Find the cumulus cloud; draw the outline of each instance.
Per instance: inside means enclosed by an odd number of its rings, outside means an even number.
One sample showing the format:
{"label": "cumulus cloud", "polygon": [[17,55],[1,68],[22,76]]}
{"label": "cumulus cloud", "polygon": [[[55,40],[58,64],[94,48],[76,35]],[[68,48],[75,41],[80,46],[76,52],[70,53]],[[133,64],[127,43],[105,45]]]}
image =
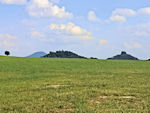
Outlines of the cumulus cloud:
{"label": "cumulus cloud", "polygon": [[10,34],[0,34],[0,38],[3,39],[16,39],[17,37]]}
{"label": "cumulus cloud", "polygon": [[113,16],[118,15],[127,17],[125,16],[135,16],[136,15],[136,11],[135,11],[131,9],[117,9],[113,11],[112,14]]}
{"label": "cumulus cloud", "polygon": [[67,13],[65,7],[63,7],[61,8],[56,5],[52,5],[54,4],[48,0],[32,0],[28,3],[27,8],[27,10],[30,16],[39,17],[51,17],[51,16],[59,18],[69,18],[69,19],[73,17],[73,14],[68,12]]}
{"label": "cumulus cloud", "polygon": [[138,14],[146,15],[150,15],[150,7],[146,7],[148,8],[142,8],[138,10]]}
{"label": "cumulus cloud", "polygon": [[2,43],[2,46],[7,47],[13,47],[14,45],[14,43],[10,41],[5,41],[5,39]]}
{"label": "cumulus cloud", "polygon": [[100,21],[100,20],[96,15],[94,11],[89,11],[88,14],[88,20],[93,21]]}
{"label": "cumulus cloud", "polygon": [[50,42],[54,42],[54,39],[50,38],[48,38],[44,35],[45,34],[37,31],[32,31],[31,33],[31,37],[39,39],[43,41]]}
{"label": "cumulus cloud", "polygon": [[27,3],[26,7],[27,11],[28,12],[30,16],[37,17],[50,17],[65,18],[69,18],[69,19],[73,17],[73,14],[66,11],[65,7],[60,8],[59,6],[53,4],[55,3],[59,3],[59,0],[0,0],[1,3],[10,4],[25,4]]}
{"label": "cumulus cloud", "polygon": [[146,23],[144,24],[140,24],[127,27],[126,29],[129,33],[127,34],[132,34],[133,37],[142,37],[140,38],[148,37],[146,38],[150,37],[150,28],[149,30],[150,27],[150,23]]}
{"label": "cumulus cloud", "polygon": [[27,2],[27,0],[0,0],[1,3],[10,4],[18,4],[19,5],[28,3]]}
{"label": "cumulus cloud", "polygon": [[4,35],[0,34],[0,38],[4,37],[2,36]]}
{"label": "cumulus cloud", "polygon": [[61,1],[57,0],[49,0],[53,3],[59,3]]}
{"label": "cumulus cloud", "polygon": [[6,34],[6,38],[11,39],[16,39],[16,36],[10,35],[11,34]]}
{"label": "cumulus cloud", "polygon": [[42,39],[45,39],[45,36],[41,33],[36,31],[32,31],[31,33],[32,37],[38,37]]}
{"label": "cumulus cloud", "polygon": [[52,24],[50,25],[50,29],[55,30],[64,30],[75,35],[79,35],[90,34],[90,32],[88,32],[84,29],[80,28],[82,27],[76,26],[76,25],[72,23],[67,23],[69,24],[64,25],[66,24],[59,25],[55,24]]}
{"label": "cumulus cloud", "polygon": [[150,33],[149,33],[145,31],[136,31],[134,35],[138,37],[144,37],[149,35],[150,37]]}
{"label": "cumulus cloud", "polygon": [[143,46],[139,43],[137,42],[135,43],[131,43],[133,44],[125,42],[124,45],[126,47],[130,49],[141,48]]}
{"label": "cumulus cloud", "polygon": [[126,22],[126,17],[132,16],[136,16],[137,13],[135,13],[137,12],[131,9],[117,9],[112,12],[112,16],[110,18],[111,21],[117,21],[122,22]]}
{"label": "cumulus cloud", "polygon": [[122,22],[126,22],[126,18],[124,16],[116,15],[115,16],[111,16],[110,19],[112,21]]}
{"label": "cumulus cloud", "polygon": [[136,10],[128,9],[123,9],[119,8],[114,10],[113,12],[112,10],[112,16],[110,17],[110,21],[113,21],[126,22],[127,18],[127,17],[131,17],[145,15],[150,15],[150,7],[145,7],[147,8],[141,8],[135,11]]}
{"label": "cumulus cloud", "polygon": [[9,34],[0,34],[0,46],[3,47],[8,47],[8,48],[16,46],[15,45],[15,41],[14,41],[16,38],[17,37]]}
{"label": "cumulus cloud", "polygon": [[99,40],[100,45],[104,45],[108,43],[108,41],[106,40]]}
{"label": "cumulus cloud", "polygon": [[79,26],[76,26],[76,25],[72,23],[67,23],[69,24],[60,24],[62,25],[55,24],[51,24],[50,27],[51,30],[57,30],[62,31],[69,34],[70,35],[76,36],[82,39],[87,39],[85,40],[93,39],[93,38],[90,32],[87,31]]}

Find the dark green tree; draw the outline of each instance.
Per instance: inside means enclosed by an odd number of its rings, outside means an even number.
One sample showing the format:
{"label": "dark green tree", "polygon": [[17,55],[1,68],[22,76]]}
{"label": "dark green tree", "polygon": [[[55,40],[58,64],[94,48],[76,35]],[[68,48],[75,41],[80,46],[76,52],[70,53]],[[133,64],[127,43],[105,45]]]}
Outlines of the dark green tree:
{"label": "dark green tree", "polygon": [[5,55],[9,56],[10,54],[10,52],[9,51],[5,51]]}

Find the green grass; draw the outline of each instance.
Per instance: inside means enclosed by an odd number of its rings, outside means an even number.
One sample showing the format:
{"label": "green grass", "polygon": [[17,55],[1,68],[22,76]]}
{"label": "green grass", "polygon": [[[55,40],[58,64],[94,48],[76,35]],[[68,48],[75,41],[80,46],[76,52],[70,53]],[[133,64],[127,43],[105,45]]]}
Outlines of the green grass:
{"label": "green grass", "polygon": [[0,113],[75,113],[139,113],[150,113],[150,62],[146,61],[123,61],[101,60],[79,59],[62,59],[30,58],[0,57]]}

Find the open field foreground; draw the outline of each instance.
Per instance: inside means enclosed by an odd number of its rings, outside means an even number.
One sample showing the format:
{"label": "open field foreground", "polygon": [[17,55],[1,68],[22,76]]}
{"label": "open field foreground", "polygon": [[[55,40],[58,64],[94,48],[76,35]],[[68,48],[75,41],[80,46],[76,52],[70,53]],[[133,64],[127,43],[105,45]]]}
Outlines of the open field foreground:
{"label": "open field foreground", "polygon": [[58,59],[36,58],[20,58],[4,57],[0,57],[0,113],[75,113],[130,113],[150,113],[150,61],[123,61],[101,60],[79,59]]}

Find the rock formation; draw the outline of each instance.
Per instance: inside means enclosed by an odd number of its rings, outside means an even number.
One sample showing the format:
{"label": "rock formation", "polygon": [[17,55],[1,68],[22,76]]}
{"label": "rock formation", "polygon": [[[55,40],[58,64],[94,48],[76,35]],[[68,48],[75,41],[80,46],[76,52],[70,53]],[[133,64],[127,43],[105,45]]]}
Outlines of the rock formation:
{"label": "rock formation", "polygon": [[125,53],[127,52],[122,51],[120,55],[117,55],[111,58],[107,58],[109,59],[116,60],[138,60],[138,58],[132,56],[132,55]]}

